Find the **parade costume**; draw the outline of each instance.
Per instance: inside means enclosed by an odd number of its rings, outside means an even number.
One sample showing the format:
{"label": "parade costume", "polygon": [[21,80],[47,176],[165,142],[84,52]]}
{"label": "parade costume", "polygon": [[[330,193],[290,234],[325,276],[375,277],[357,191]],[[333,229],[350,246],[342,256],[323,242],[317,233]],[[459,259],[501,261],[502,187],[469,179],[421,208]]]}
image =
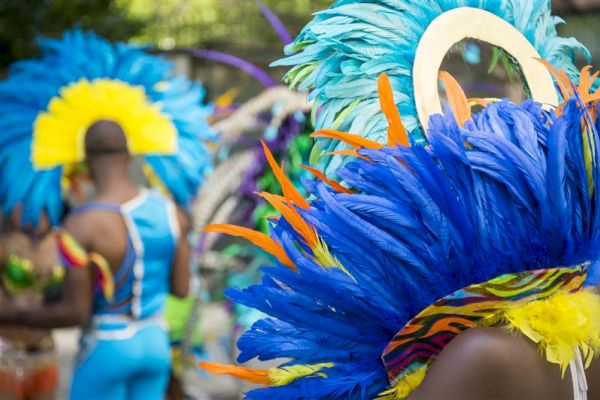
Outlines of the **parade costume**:
{"label": "parade costume", "polygon": [[[259,194],[282,213],[267,235],[238,226],[214,225],[206,229],[243,237],[272,254],[280,265],[263,268],[263,282],[243,290],[228,290],[230,299],[263,312],[269,316],[255,323],[238,341],[240,363],[250,360],[286,360],[276,368],[262,370],[212,363],[200,364],[212,373],[229,374],[262,386],[245,394],[251,399],[405,399],[423,382],[429,367],[452,339],[469,328],[499,326],[519,333],[537,343],[546,360],[574,377],[574,397],[584,397],[584,370],[600,350],[600,296],[583,288],[590,270],[597,270],[600,226],[598,104],[600,93],[593,90],[595,77],[585,67],[577,77],[565,49],[579,47],[576,41],[556,38],[548,2],[482,2],[482,10],[443,1],[417,2],[358,1],[342,0],[317,15],[291,49],[305,48],[290,60],[301,64],[288,75],[314,90],[320,128],[350,127],[352,134],[332,129],[320,129],[313,136],[329,141],[331,149],[344,148],[345,164],[334,171],[338,182],[321,175],[322,182],[309,184],[310,201],[302,197],[267,150],[269,162],[281,184],[283,195]],[[438,12],[444,17],[430,23],[436,33],[446,24],[459,32],[445,32],[455,42],[470,36],[479,21],[485,21],[492,43],[510,37],[518,62],[533,99],[516,105],[507,100],[473,100],[484,108],[476,115],[458,83],[433,60],[431,68],[419,68],[421,78],[405,81],[424,58],[441,61],[442,56],[421,49],[415,57],[400,52],[415,35],[415,22]],[[450,105],[441,115],[437,92],[438,77],[444,84]],[[433,40],[430,32],[416,31],[426,42]],[[484,10],[501,12],[511,25]],[[433,69],[434,83],[421,81]],[[536,48],[552,62],[541,63]],[[437,48],[445,52],[450,42]],[[435,88],[436,96],[423,88]],[[440,11],[453,9],[447,16]],[[361,66],[361,60],[374,59]]]}
{"label": "parade costume", "polygon": [[[17,326],[3,326],[0,330],[0,398],[7,399],[24,399],[47,398],[53,397],[58,386],[58,367],[54,344],[50,331],[30,329]],[[0,302],[32,301],[38,304],[45,300],[51,301],[59,290],[64,273],[64,268],[60,264],[52,266],[48,271],[43,273],[36,269],[31,259],[14,254],[10,254],[7,258],[0,275]],[[2,240],[10,240],[3,237]]]}
{"label": "parade costume", "polygon": [[[87,254],[71,236],[63,232],[58,235],[58,250],[66,268],[96,268],[93,322],[84,328],[71,394],[72,398],[160,398],[166,389],[170,365],[168,338],[161,319],[162,311],[169,288],[171,263],[177,242],[180,238],[174,202],[185,208],[190,206],[211,164],[211,158],[205,143],[215,138],[206,121],[212,109],[202,104],[204,90],[201,85],[174,74],[171,62],[122,43],[112,44],[92,33],[73,30],[65,33],[61,40],[44,39],[40,41],[42,52],[41,58],[17,62],[11,67],[8,79],[0,84],[0,105],[6,113],[0,118],[0,199],[4,212],[9,213],[18,205],[22,206],[22,223],[37,223],[41,212],[46,212],[54,225],[59,223],[63,213],[63,200],[76,184],[75,177],[85,156],[84,142],[87,129],[98,120],[112,120],[121,127],[126,137],[129,153],[138,157],[152,191],[142,189],[137,197],[123,205],[90,203],[73,211],[79,213],[95,210],[119,214],[125,222],[128,235],[127,254],[114,277],[105,259],[99,254]],[[121,357],[123,362],[114,363],[115,357]]]}
{"label": "parade costume", "polygon": [[[496,30],[483,21],[482,16],[495,17],[511,27],[537,52],[538,56],[565,71],[575,83],[579,74],[573,63],[575,52],[580,51],[590,60],[589,51],[573,38],[562,38],[557,35],[555,26],[563,20],[550,14],[550,1],[489,0],[443,1],[438,0],[389,2],[384,0],[338,0],[329,9],[318,12],[315,17],[303,30],[293,43],[284,48],[290,56],[272,64],[276,66],[294,66],[285,77],[292,86],[302,90],[310,90],[309,100],[313,101],[317,129],[326,128],[358,133],[378,142],[385,142],[386,121],[373,90],[377,78],[383,72],[388,74],[394,93],[394,101],[413,140],[421,144],[426,142],[424,113],[419,110],[419,102],[441,112],[439,102],[418,99],[418,95],[433,95],[433,90],[417,87],[416,82],[424,71],[431,71],[430,75],[419,84],[436,85],[437,64],[445,54],[423,54],[432,43],[456,39],[454,34],[470,24],[478,24],[466,36],[499,45],[493,34]],[[343,160],[343,156],[323,156],[319,165],[332,178],[337,179],[334,173]],[[317,143],[322,154],[349,148],[338,141],[322,138]],[[459,17],[455,25],[442,23],[445,18],[466,10],[467,14]],[[518,46],[515,41],[504,49],[511,53]],[[431,30],[434,21],[441,24],[442,31]],[[426,33],[436,33],[428,44],[423,40],[430,36]],[[505,30],[502,35],[510,42]]]}
{"label": "parade costume", "polygon": [[[317,199],[309,203],[281,176],[285,197],[264,194],[283,214],[269,237],[238,227],[215,225],[208,229],[246,237],[276,256],[281,266],[265,268],[263,282],[242,291],[229,290],[228,297],[271,316],[258,322],[239,339],[240,363],[258,356],[260,360],[291,359],[276,369],[256,370],[205,363],[204,368],[217,373],[229,373],[268,387],[248,392],[248,398],[403,399],[422,381],[430,364],[452,338],[470,327],[502,325],[519,331],[540,345],[548,361],[565,369],[580,350],[587,363],[600,351],[600,297],[582,289],[590,262],[597,260],[599,196],[595,190],[599,175],[596,123],[576,98],[568,101],[561,113],[547,112],[531,100],[517,106],[505,100],[489,105],[460,128],[452,114],[431,117],[427,148],[409,144],[402,132],[392,133],[389,147],[353,135],[317,133],[355,145],[359,158],[338,171],[353,190],[331,183],[332,189],[320,182],[311,188]],[[273,161],[277,175],[282,173]]]}
{"label": "parade costume", "polygon": [[[93,322],[84,330],[71,390],[72,399],[136,399],[159,398],[166,388],[170,369],[170,349],[161,314],[169,289],[171,264],[180,232],[173,204],[154,192],[143,190],[138,196],[124,204],[89,203],[73,211],[77,213],[98,210],[122,215],[128,230],[128,245],[124,259],[113,279],[114,285],[113,294],[109,300],[103,291],[97,291],[94,302]],[[69,255],[79,253],[83,260],[86,254],[71,247],[61,245],[62,254]],[[114,364],[114,354],[118,354],[125,361]],[[79,262],[72,267],[85,266],[89,263]],[[106,374],[99,374],[98,371],[107,369],[111,365]]]}
{"label": "parade costume", "polygon": [[152,185],[166,189],[177,203],[189,206],[212,162],[204,141],[215,139],[206,122],[212,108],[202,105],[204,93],[202,86],[181,76],[174,76],[171,62],[122,43],[112,44],[93,34],[76,30],[65,33],[61,40],[41,39],[42,54],[41,58],[16,62],[10,69],[9,78],[0,83],[0,105],[5,112],[0,119],[0,166],[2,173],[0,180],[0,201],[6,214],[17,204],[23,204],[23,222],[36,222],[39,214],[43,209],[47,212],[53,224],[58,224],[63,208],[63,194],[70,186],[70,176],[84,156],[83,139],[88,126],[101,119],[113,120],[121,126],[127,138],[129,150],[132,154],[142,156],[142,167]]}

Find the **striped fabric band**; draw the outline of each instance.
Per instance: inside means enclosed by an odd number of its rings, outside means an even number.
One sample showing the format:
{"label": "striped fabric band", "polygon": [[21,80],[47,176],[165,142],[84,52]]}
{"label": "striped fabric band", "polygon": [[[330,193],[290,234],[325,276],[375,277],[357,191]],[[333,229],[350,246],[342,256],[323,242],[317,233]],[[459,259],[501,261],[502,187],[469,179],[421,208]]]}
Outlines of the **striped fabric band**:
{"label": "striped fabric band", "polygon": [[472,285],[457,291],[437,301],[416,316],[399,331],[385,349],[382,358],[388,374],[389,381],[394,384],[410,374],[427,368],[448,343],[457,335],[467,329],[477,326],[493,326],[507,309],[522,304],[547,298],[558,292],[575,292],[582,288],[587,274],[588,263],[576,266],[528,271],[503,275],[486,282]]}

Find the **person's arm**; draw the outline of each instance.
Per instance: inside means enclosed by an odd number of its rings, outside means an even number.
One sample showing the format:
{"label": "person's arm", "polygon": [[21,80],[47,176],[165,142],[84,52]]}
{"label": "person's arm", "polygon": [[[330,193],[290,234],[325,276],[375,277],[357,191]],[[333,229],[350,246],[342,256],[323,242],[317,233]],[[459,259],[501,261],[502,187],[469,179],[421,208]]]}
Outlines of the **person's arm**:
{"label": "person's arm", "polygon": [[188,235],[190,228],[189,220],[183,211],[177,208],[177,216],[180,228],[180,235],[175,252],[171,268],[171,272],[170,293],[175,296],[179,297],[183,297],[187,296],[189,289],[190,271],[189,267],[190,257],[190,247],[188,241]]}
{"label": "person's arm", "polygon": [[5,265],[8,257],[8,253],[6,241],[6,235],[4,235],[0,234],[0,270],[1,272]]}
{"label": "person's arm", "polygon": [[58,302],[35,309],[14,307],[14,306],[0,309],[0,323],[7,323],[47,329],[51,329],[85,325],[91,318],[92,300],[90,295],[85,295],[91,292],[91,275],[88,268],[81,268],[79,269],[68,269],[65,274],[61,297]]}
{"label": "person's arm", "polygon": [[409,396],[409,400],[432,400],[441,399],[446,400],[459,399],[463,400],[474,399],[498,400],[513,399],[562,399],[572,396],[570,382],[562,379],[560,367],[545,360],[534,343],[521,335],[516,335],[503,328],[472,328],[460,334],[448,344],[432,364],[420,386]]}
{"label": "person's arm", "polygon": [[[86,266],[76,268],[66,268],[60,298],[57,302],[34,309],[28,308],[21,308],[10,305],[0,308],[0,324],[13,324],[50,329],[84,325],[91,319],[92,313],[93,275],[90,268]],[[71,234],[80,244],[84,245],[87,234],[86,230],[90,225],[79,221],[75,217],[67,219],[63,229]]]}

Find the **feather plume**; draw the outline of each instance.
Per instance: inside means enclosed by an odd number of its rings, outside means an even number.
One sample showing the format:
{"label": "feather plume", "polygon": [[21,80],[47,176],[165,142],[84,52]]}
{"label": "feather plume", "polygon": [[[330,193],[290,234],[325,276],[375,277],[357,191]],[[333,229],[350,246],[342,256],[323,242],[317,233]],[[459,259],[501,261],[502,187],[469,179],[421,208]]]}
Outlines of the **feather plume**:
{"label": "feather plume", "polygon": [[[50,111],[52,102],[56,103],[69,87],[79,82],[109,81],[118,85],[127,85],[142,95],[151,107],[157,107],[177,131],[176,144],[177,152],[169,154],[143,154],[144,162],[179,204],[188,207],[203,183],[205,174],[211,167],[211,156],[205,142],[214,141],[215,135],[206,121],[213,108],[202,103],[206,91],[202,86],[183,77],[174,75],[173,65],[162,57],[149,54],[139,48],[129,46],[124,43],[111,43],[92,33],[74,29],[64,33],[61,39],[40,39],[41,56],[35,59],[19,61],[11,65],[8,78],[0,83],[0,106],[4,112],[0,117],[0,202],[5,213],[9,213],[17,203],[23,204],[23,222],[36,224],[42,211],[47,213],[53,225],[58,225],[63,212],[63,190],[68,189],[69,177],[65,175],[68,169],[59,166],[44,170],[34,167],[31,161],[34,131],[60,154],[59,144],[64,137],[50,137],[53,130],[36,131],[40,116]],[[144,141],[157,141],[155,132],[145,129]],[[70,119],[61,114],[55,121],[72,123]],[[91,104],[76,104],[83,109]],[[58,134],[65,135],[65,130],[57,129]],[[133,114],[125,116],[130,119],[138,118]]]}
{"label": "feather plume", "polygon": [[[595,124],[578,97],[566,103],[560,116],[543,110],[540,105],[529,101],[516,105],[504,100],[489,104],[461,129],[452,112],[431,118],[430,147],[375,146],[354,136],[332,133],[354,145],[360,157],[339,170],[339,175],[352,188],[352,193],[338,191],[319,181],[310,185],[313,197],[308,208],[294,208],[283,198],[265,195],[283,212],[270,236],[298,270],[274,267],[264,268],[263,282],[245,289],[226,292],[230,299],[270,315],[256,323],[238,341],[240,363],[256,357],[262,360],[289,358],[289,365],[332,363],[326,378],[314,375],[301,377],[281,386],[271,386],[249,392],[247,397],[257,399],[295,398],[346,399],[376,398],[383,393],[390,398],[401,398],[407,393],[395,391],[385,393],[389,386],[381,358],[384,347],[406,322],[439,298],[474,283],[484,282],[505,273],[570,265],[599,257],[600,199],[589,187],[600,179],[597,162],[599,139]],[[418,373],[410,383],[417,386],[424,374]],[[322,246],[314,246],[315,237]],[[592,157],[586,162],[585,151]],[[588,118],[592,124],[581,124]]]}
{"label": "feather plume", "polygon": [[[590,52],[574,38],[558,37],[556,27],[562,20],[551,15],[550,2],[546,0],[530,0],[399,1],[379,0],[337,0],[327,9],[317,13],[292,43],[286,46],[285,51],[288,57],[273,63],[274,66],[291,66],[285,80],[293,87],[309,91],[316,117],[316,129],[336,129],[347,132],[358,132],[375,142],[386,143],[388,126],[384,112],[379,106],[374,88],[378,77],[383,73],[387,74],[394,93],[394,101],[409,135],[416,144],[426,143],[425,133],[419,126],[414,98],[413,77],[413,63],[420,38],[433,20],[447,11],[460,7],[473,7],[487,11],[505,20],[523,34],[541,56],[557,69],[566,71],[566,75],[575,83],[579,80],[579,72],[573,62],[578,51],[590,60]],[[345,153],[336,153],[336,157],[323,157],[318,164],[328,177],[336,178],[336,171],[346,160]],[[317,145],[325,153],[346,149],[346,145],[333,138],[320,138]]]}

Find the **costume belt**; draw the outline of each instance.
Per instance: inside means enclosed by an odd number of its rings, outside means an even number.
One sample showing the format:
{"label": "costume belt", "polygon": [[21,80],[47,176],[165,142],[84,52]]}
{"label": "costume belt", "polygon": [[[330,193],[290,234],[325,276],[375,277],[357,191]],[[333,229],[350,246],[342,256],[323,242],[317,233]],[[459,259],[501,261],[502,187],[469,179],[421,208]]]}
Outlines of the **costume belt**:
{"label": "costume belt", "polygon": [[153,326],[159,326],[166,329],[166,324],[162,315],[154,315],[139,319],[126,315],[118,314],[116,315],[106,314],[104,315],[97,315],[93,317],[92,321],[84,330],[83,335],[94,338],[98,340],[126,340],[132,337],[142,329]]}

